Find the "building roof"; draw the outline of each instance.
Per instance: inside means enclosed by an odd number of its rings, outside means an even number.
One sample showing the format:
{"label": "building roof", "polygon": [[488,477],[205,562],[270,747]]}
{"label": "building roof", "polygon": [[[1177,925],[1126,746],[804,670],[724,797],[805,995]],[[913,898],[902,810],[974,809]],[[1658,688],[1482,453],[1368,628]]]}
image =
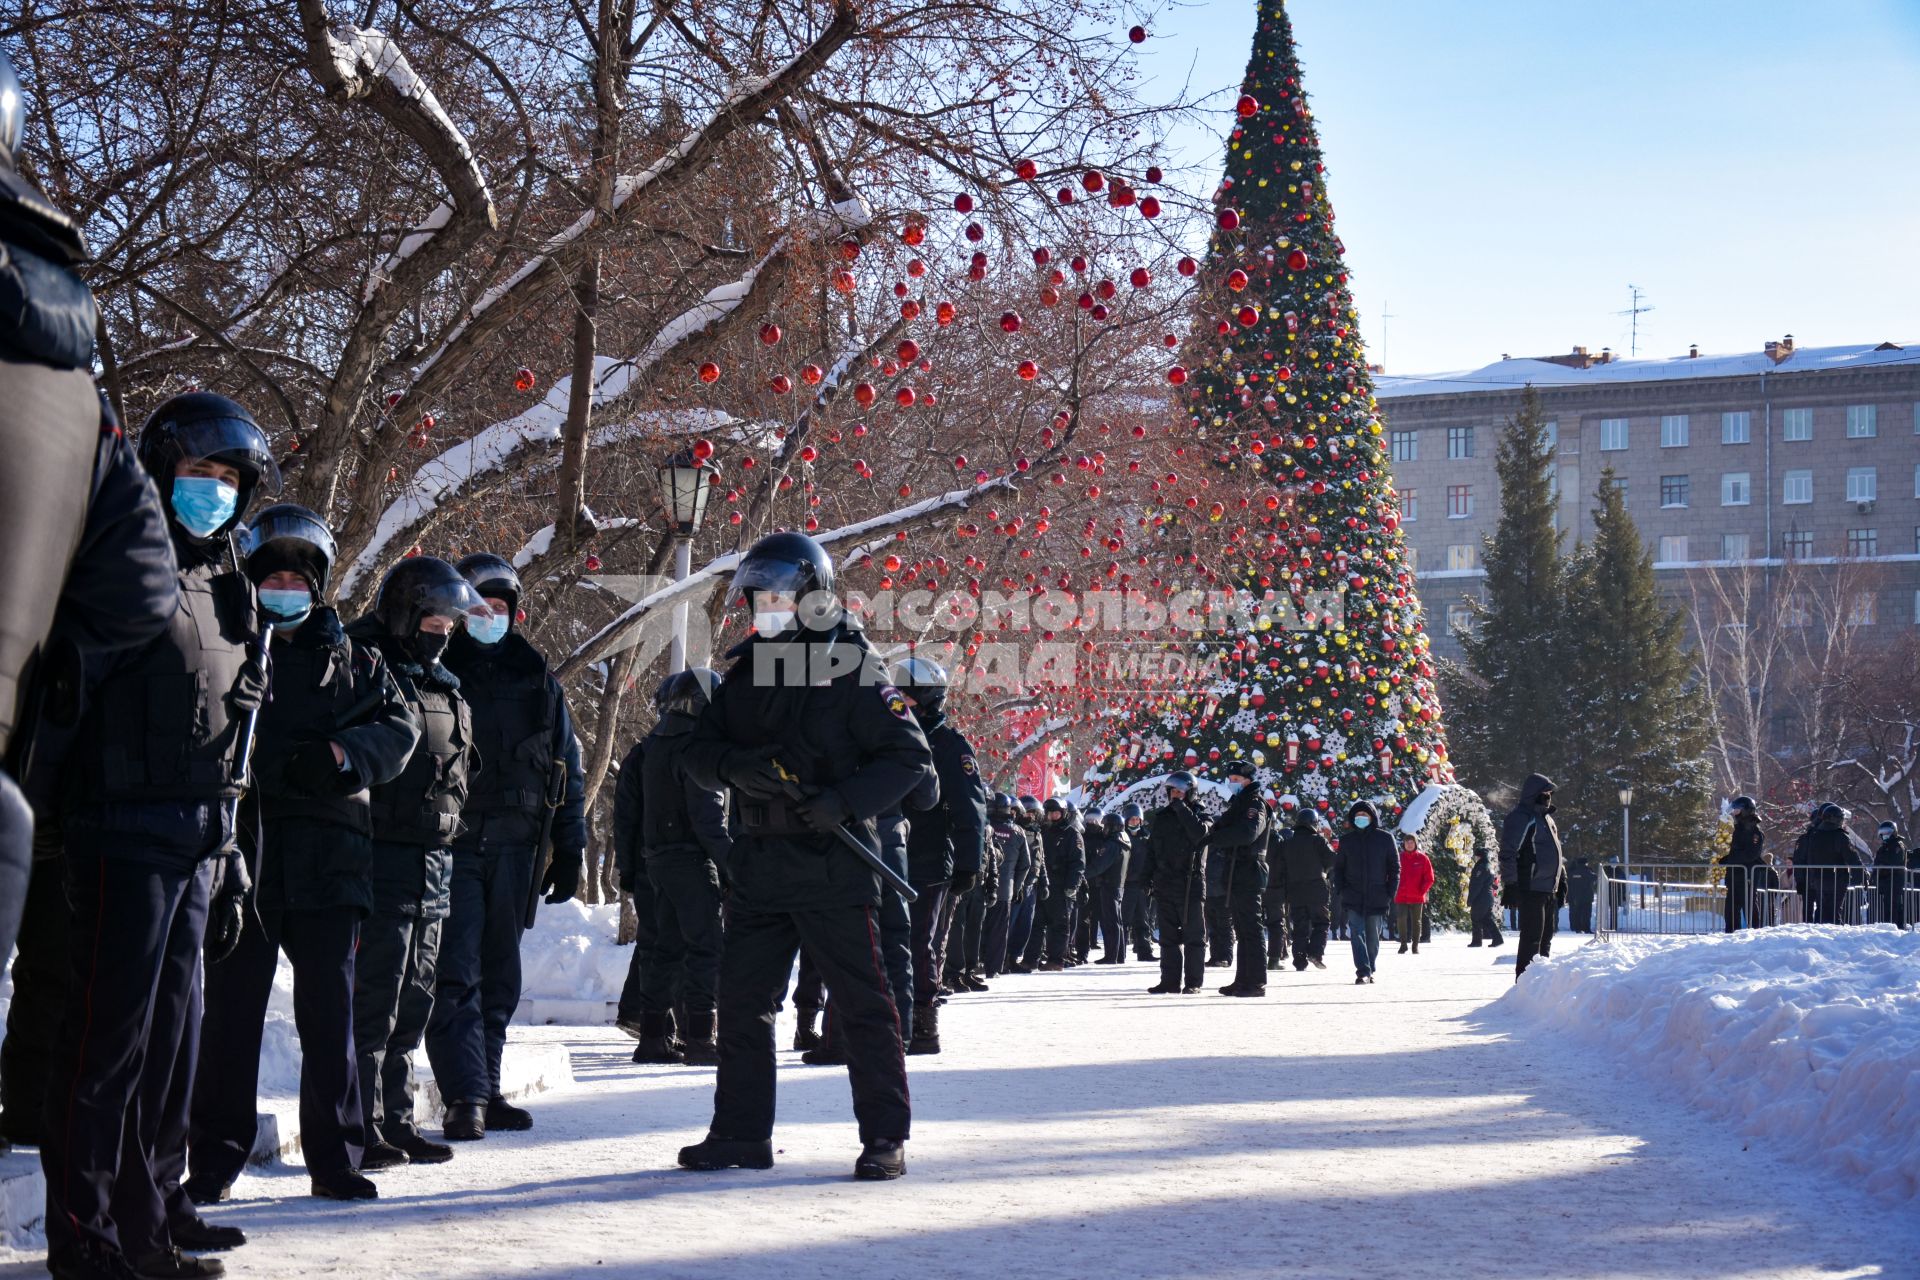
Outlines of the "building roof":
{"label": "building roof", "polygon": [[1422,375],[1374,375],[1376,398],[1383,401],[1410,397],[1509,391],[1530,384],[1537,387],[1582,387],[1665,381],[1754,376],[1764,372],[1778,375],[1852,370],[1898,365],[1920,366],[1920,343],[1890,343],[1791,349],[1780,362],[1762,351],[1722,355],[1683,356],[1663,359],[1616,359],[1583,368],[1544,359],[1506,359],[1472,370]]}

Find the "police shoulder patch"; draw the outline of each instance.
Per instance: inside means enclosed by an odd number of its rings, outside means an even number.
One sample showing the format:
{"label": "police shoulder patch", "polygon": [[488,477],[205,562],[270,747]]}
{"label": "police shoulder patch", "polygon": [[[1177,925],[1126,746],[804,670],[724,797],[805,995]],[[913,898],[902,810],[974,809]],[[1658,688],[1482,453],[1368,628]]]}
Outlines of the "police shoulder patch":
{"label": "police shoulder patch", "polygon": [[977,773],[977,769],[975,758],[970,754],[963,754],[960,758],[960,766],[963,771],[969,774],[973,774]]}
{"label": "police shoulder patch", "polygon": [[904,720],[911,720],[911,710],[905,697],[898,689],[891,685],[884,685],[879,688],[882,699],[888,710],[895,716]]}

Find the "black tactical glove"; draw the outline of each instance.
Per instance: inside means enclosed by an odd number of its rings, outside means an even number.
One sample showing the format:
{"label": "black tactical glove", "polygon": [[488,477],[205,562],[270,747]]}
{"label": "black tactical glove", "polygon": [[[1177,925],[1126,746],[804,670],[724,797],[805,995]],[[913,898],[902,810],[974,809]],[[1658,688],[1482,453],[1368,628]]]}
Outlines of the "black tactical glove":
{"label": "black tactical glove", "polygon": [[224,892],[214,900],[210,906],[204,945],[206,959],[209,964],[218,964],[232,956],[240,944],[245,926],[245,890],[237,892]]}
{"label": "black tactical glove", "polygon": [[1502,887],[1500,902],[1503,907],[1510,908],[1519,908],[1522,904],[1522,893],[1517,884],[1509,884]]}
{"label": "black tactical glove", "polygon": [[545,902],[556,905],[572,899],[579,889],[584,866],[584,850],[555,850],[543,875],[540,890],[546,894]]}
{"label": "black tactical glove", "polygon": [[779,748],[768,746],[757,748],[739,748],[727,755],[721,771],[726,780],[739,790],[757,798],[769,798],[785,795],[785,784],[775,766]]}
{"label": "black tactical glove", "polygon": [[836,789],[824,788],[798,806],[797,812],[812,830],[823,834],[832,832],[852,815],[846,802]]}
{"label": "black tactical glove", "polygon": [[341,770],[335,759],[334,750],[330,741],[322,739],[305,743],[295,749],[285,767],[288,783],[313,796],[331,796],[343,794],[347,784],[352,781],[352,775]]}
{"label": "black tactical glove", "polygon": [[952,876],[949,887],[952,894],[956,895],[962,895],[972,890],[979,882],[979,874],[972,872],[957,872]]}

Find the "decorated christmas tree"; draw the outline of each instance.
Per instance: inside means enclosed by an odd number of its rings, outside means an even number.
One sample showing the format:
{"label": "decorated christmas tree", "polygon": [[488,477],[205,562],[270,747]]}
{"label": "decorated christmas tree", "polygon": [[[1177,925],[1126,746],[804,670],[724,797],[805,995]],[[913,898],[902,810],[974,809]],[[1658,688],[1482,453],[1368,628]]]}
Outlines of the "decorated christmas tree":
{"label": "decorated christmas tree", "polygon": [[1241,564],[1217,566],[1220,576],[1240,582],[1248,608],[1223,628],[1200,638],[1219,662],[1206,678],[1166,700],[1111,741],[1112,753],[1090,779],[1097,794],[1109,796],[1183,765],[1213,778],[1230,758],[1249,757],[1263,789],[1339,818],[1356,799],[1373,799],[1390,822],[1428,785],[1452,781],[1414,575],[1404,546],[1384,442],[1330,200],[1315,122],[1305,95],[1289,20],[1280,0],[1261,0],[1258,25],[1228,149],[1192,338],[1170,378],[1181,390],[1191,432],[1221,468],[1252,471],[1273,487],[1250,511]]}

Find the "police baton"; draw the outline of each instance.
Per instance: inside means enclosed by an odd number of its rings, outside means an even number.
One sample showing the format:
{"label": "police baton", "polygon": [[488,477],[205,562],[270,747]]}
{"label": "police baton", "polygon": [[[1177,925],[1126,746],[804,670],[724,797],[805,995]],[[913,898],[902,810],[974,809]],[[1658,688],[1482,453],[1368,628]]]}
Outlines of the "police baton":
{"label": "police baton", "polygon": [[[889,866],[871,849],[851,833],[844,824],[835,823],[833,829],[845,845],[909,903],[917,901],[918,893],[908,882]],[[809,798],[803,790],[798,778],[776,759],[771,763],[788,797],[795,802],[803,802]]]}

